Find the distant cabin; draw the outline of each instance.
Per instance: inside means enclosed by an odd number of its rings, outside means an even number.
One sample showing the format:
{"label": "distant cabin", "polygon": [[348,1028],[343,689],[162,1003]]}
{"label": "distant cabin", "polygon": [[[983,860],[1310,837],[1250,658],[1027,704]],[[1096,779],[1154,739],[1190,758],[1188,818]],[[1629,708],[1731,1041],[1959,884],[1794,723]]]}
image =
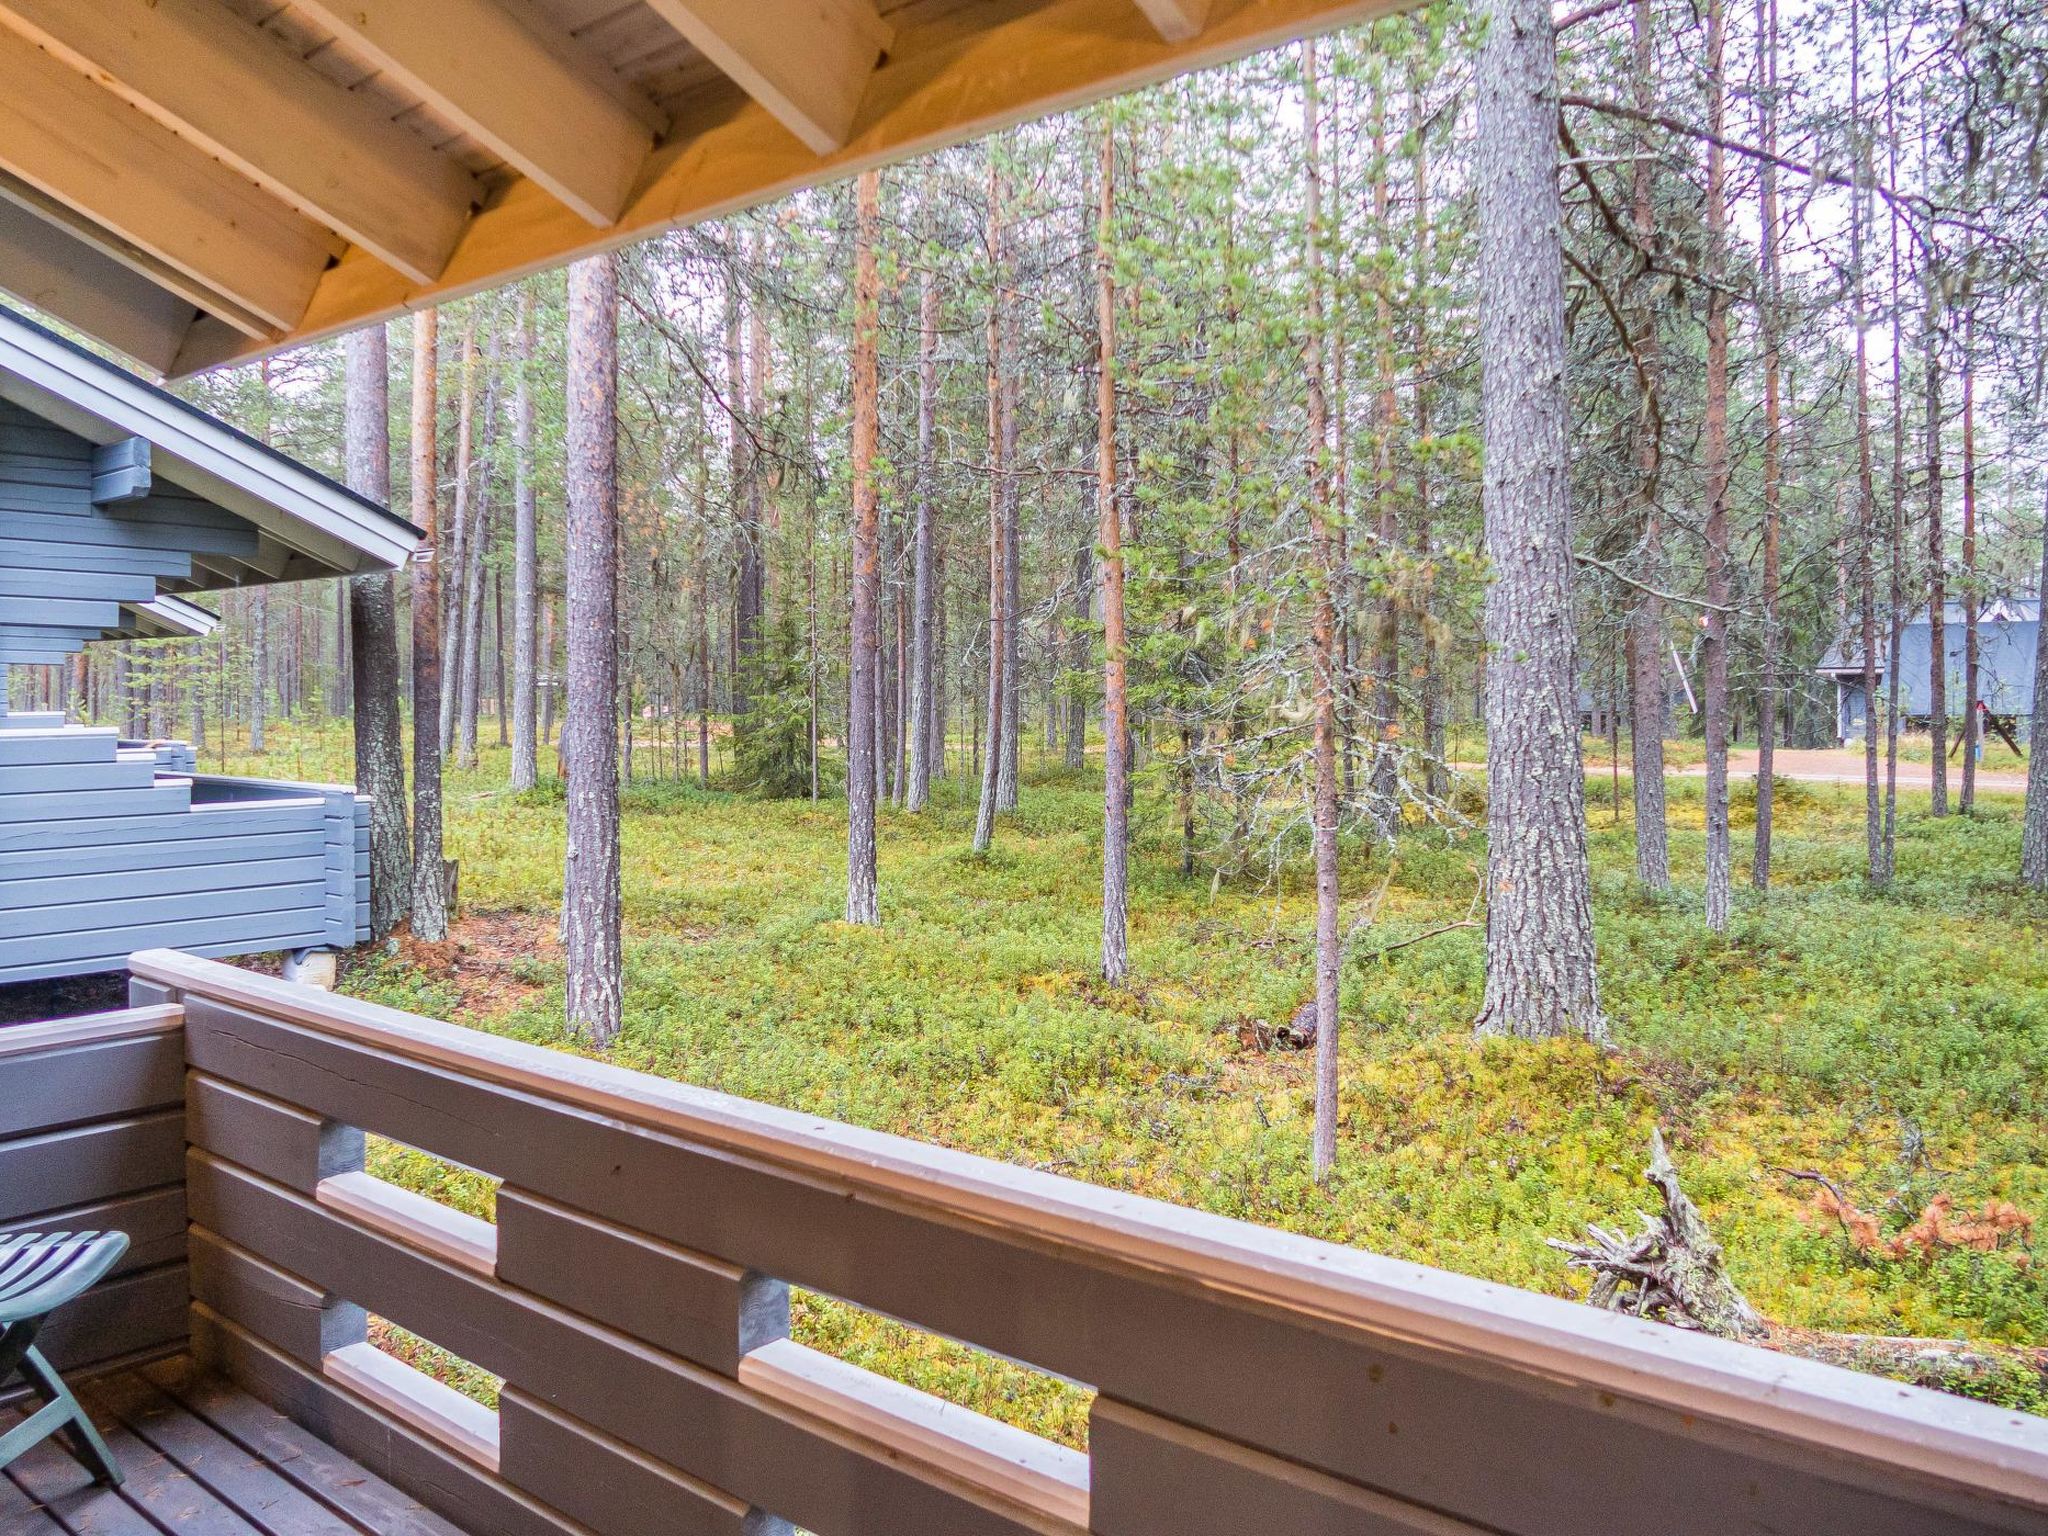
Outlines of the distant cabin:
{"label": "distant cabin", "polygon": [[63,666],[88,643],[209,634],[218,619],[193,596],[262,584],[389,571],[409,559],[422,537],[411,524],[189,404],[0,307],[0,983],[119,970],[133,951],[166,945],[212,956],[346,948],[368,934],[368,806],[351,788],[203,775],[185,742],[123,742],[116,731],[70,723],[57,713],[9,713],[5,683],[9,667]]}
{"label": "distant cabin", "polygon": [[[2022,742],[2031,723],[2041,599],[2004,597],[1986,601],[1979,610],[1979,696],[1990,714],[2007,723]],[[1836,685],[1836,738],[1844,743],[1863,739],[1867,717],[1861,637],[1853,632],[1842,637],[1822,658],[1816,671]],[[1932,625],[1925,609],[1911,617],[1900,633],[1900,714],[1907,727],[1923,727],[1931,721]],[[1969,706],[1965,696],[1965,606],[1951,603],[1944,609],[1944,642],[1947,713],[1961,721]],[[1889,637],[1881,627],[1876,674],[1880,702],[1887,696],[1886,666]]]}

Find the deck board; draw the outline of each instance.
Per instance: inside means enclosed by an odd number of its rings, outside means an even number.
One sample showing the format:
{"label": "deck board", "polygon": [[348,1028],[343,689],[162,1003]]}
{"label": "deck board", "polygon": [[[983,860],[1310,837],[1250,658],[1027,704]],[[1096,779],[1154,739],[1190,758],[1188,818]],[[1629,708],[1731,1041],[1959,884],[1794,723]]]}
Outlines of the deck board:
{"label": "deck board", "polygon": [[[127,1477],[120,1491],[99,1488],[65,1451],[45,1441],[0,1476],[0,1536],[464,1536],[463,1532],[234,1386],[198,1372],[189,1360],[176,1360],[100,1378],[80,1388]],[[0,1427],[12,1417],[0,1410]]]}

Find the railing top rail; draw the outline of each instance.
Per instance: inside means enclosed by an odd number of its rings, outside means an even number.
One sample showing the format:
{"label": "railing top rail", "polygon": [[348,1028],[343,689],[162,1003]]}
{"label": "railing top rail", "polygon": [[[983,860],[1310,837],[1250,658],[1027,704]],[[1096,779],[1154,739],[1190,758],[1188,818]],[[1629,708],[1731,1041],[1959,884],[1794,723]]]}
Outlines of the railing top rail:
{"label": "railing top rail", "polygon": [[1054,1246],[1090,1263],[1133,1268],[1243,1303],[1450,1352],[1479,1364],[1510,1367],[1771,1434],[1803,1447],[1863,1457],[2048,1511],[2048,1420],[1240,1221],[758,1103],[271,978],[168,949],[131,956],[134,974],[170,988],[526,1094],[842,1183],[870,1196]]}
{"label": "railing top rail", "polygon": [[180,1006],[164,1004],[145,1006],[0,1027],[0,1072],[7,1057],[26,1055],[52,1049],[102,1043],[175,1030],[182,1025],[184,1014]]}

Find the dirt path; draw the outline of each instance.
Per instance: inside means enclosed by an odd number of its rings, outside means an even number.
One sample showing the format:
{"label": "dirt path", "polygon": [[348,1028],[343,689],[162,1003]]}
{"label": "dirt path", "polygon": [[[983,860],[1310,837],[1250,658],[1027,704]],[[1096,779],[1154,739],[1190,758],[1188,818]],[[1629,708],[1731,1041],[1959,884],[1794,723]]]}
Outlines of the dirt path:
{"label": "dirt path", "polygon": [[[1774,771],[1777,777],[1804,782],[1861,785],[1864,781],[1864,760],[1861,752],[1854,749],[1796,750],[1780,748],[1774,755]],[[1977,786],[1985,791],[2024,793],[2027,785],[2025,771],[1979,769]],[[1932,782],[1928,764],[1901,760],[1897,771],[1900,787],[1926,789]],[[1732,779],[1756,774],[1757,753],[1752,749],[1730,751],[1729,770]],[[1704,778],[1703,765],[1670,770],[1669,777]],[[1960,763],[1951,761],[1949,775],[1951,793],[1960,782]]]}

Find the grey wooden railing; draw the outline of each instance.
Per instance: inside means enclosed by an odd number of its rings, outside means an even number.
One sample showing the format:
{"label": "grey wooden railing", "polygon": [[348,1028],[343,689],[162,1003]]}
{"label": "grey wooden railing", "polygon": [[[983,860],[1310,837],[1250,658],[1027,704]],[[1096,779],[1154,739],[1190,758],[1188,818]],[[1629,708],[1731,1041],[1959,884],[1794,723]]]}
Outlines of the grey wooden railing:
{"label": "grey wooden railing", "polygon": [[[193,1338],[202,1353],[385,1476],[483,1536],[769,1531],[790,1522],[823,1536],[1098,1532],[1129,1536],[1302,1532],[1877,1536],[2048,1531],[2048,1422],[713,1093],[162,951],[134,957],[135,999],[184,1011]],[[879,1378],[788,1339],[788,1284],[802,1285],[1097,1388],[1085,1456]],[[360,1164],[366,1130],[501,1178],[495,1228],[365,1175]],[[495,1414],[363,1343],[365,1308],[504,1379]]]}

